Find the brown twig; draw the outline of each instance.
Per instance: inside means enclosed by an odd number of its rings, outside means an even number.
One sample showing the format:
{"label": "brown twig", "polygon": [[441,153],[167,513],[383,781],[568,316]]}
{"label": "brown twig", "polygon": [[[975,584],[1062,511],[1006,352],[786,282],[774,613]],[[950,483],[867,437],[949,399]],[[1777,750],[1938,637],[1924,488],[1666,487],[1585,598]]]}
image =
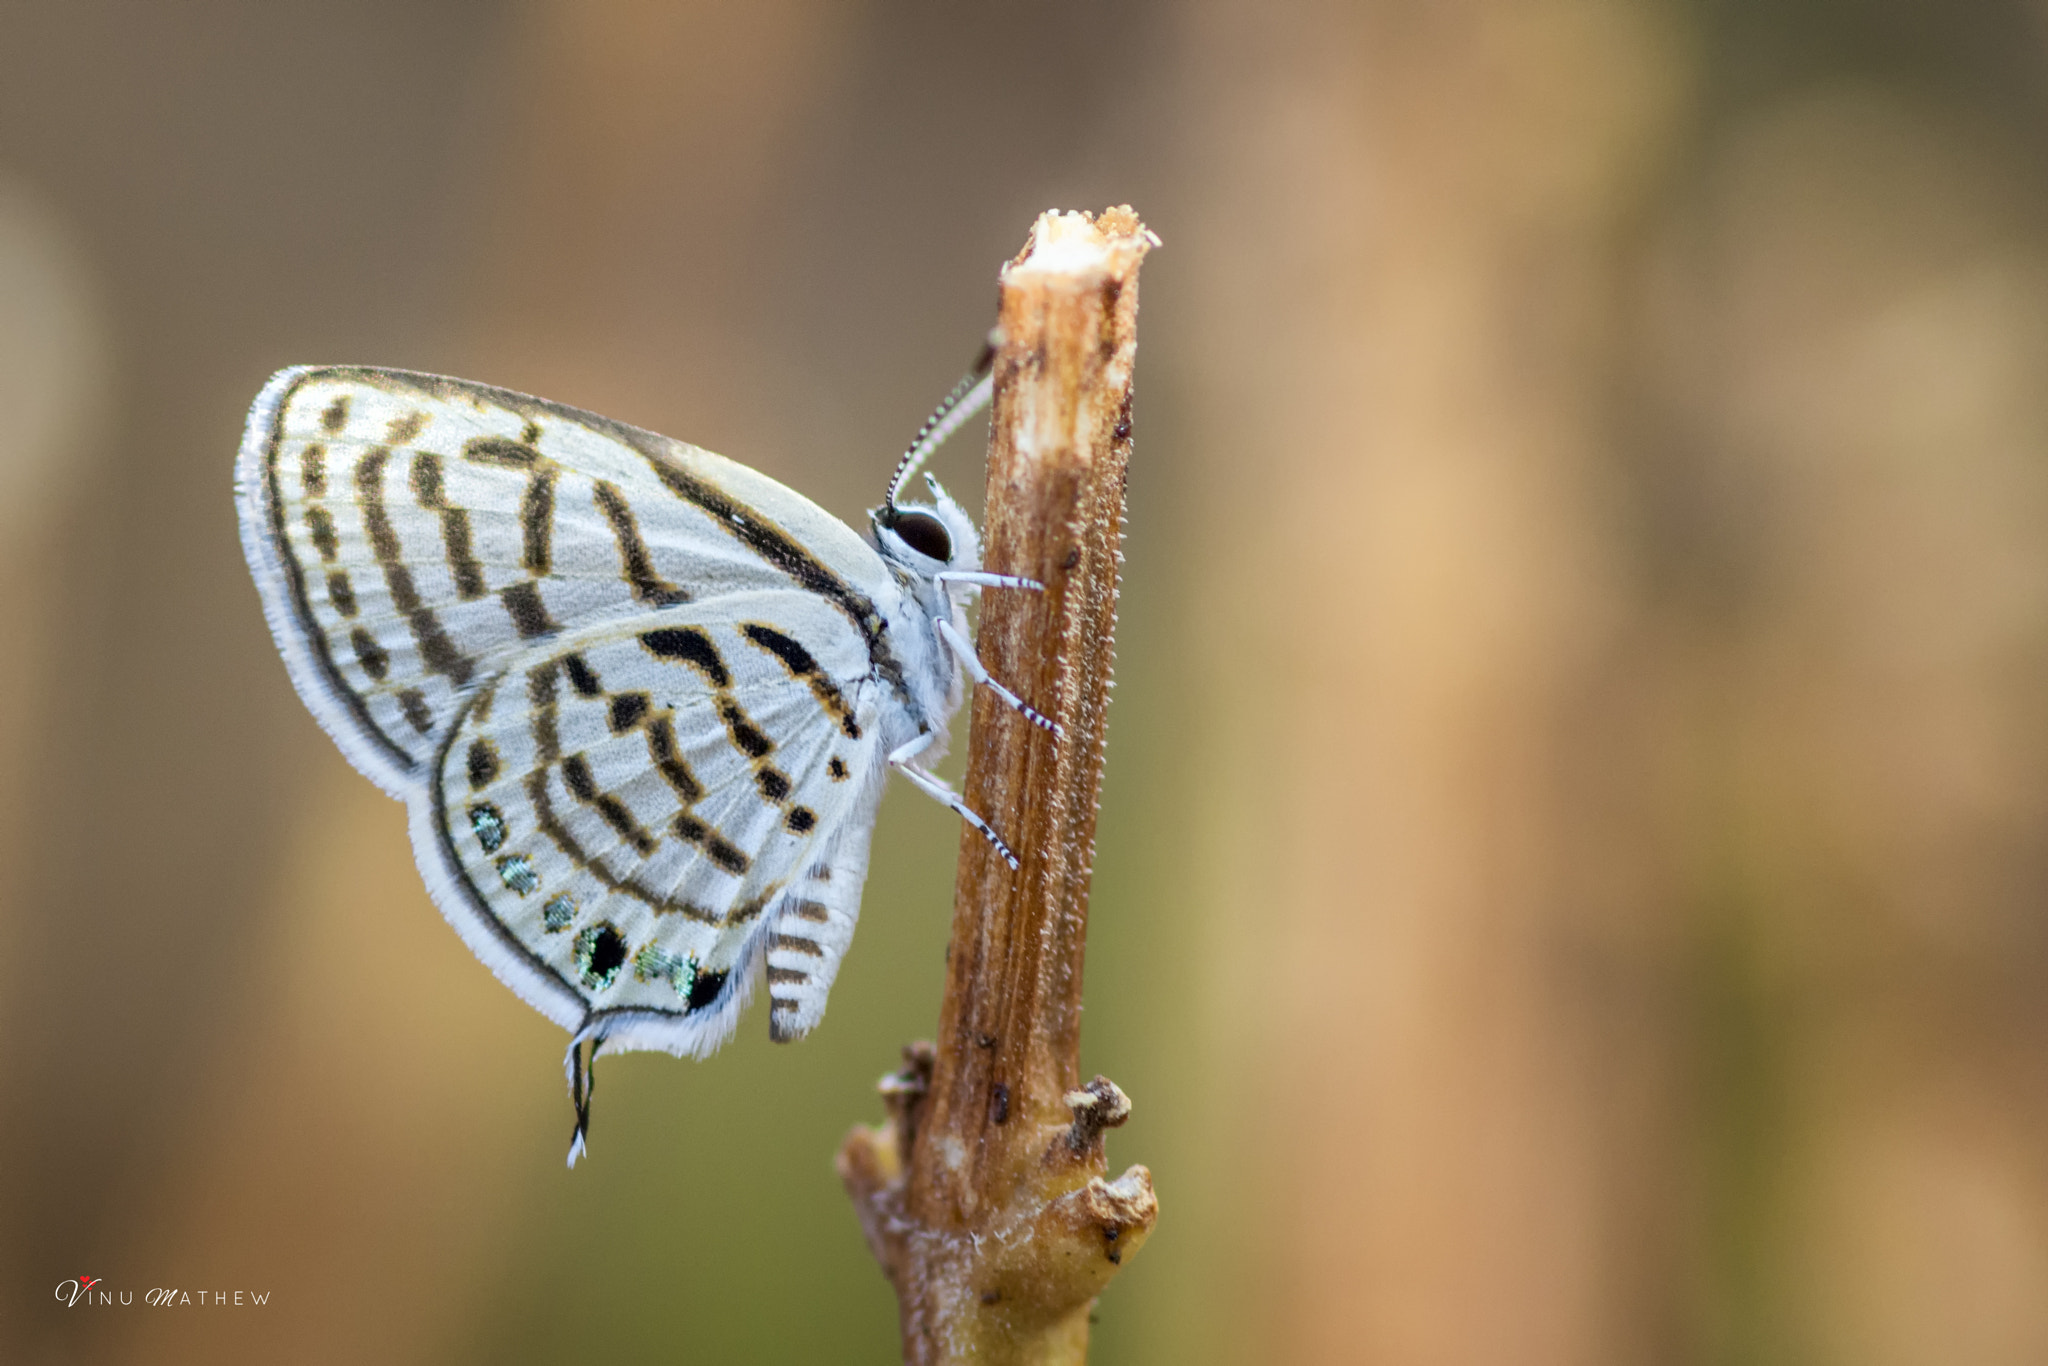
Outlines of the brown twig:
{"label": "brown twig", "polygon": [[1154,240],[1127,206],[1099,216],[1043,214],[1025,250],[1002,270],[988,484],[985,561],[993,570],[1036,577],[1045,591],[986,593],[977,648],[992,673],[1047,712],[1064,732],[1056,741],[983,692],[974,712],[965,798],[1007,837],[1023,861],[1016,873],[971,829],[963,837],[938,1042],[905,1049],[906,1070],[883,1080],[889,1123],[849,1134],[838,1164],[869,1241],[899,1295],[905,1362],[1081,1363],[1086,1357],[1089,1306],[1122,1262],[1146,1240],[1157,1214],[1149,1173],[1142,1165],[1109,1182],[1102,1133],[1127,1118],[1131,1102],[1106,1078],[1077,1084],[1082,968],[1111,669],[1140,263]]}

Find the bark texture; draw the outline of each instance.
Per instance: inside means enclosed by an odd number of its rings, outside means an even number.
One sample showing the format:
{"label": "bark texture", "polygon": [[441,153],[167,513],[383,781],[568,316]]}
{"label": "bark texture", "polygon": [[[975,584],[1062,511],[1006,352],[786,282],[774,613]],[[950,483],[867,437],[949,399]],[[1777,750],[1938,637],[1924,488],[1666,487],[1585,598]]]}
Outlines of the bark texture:
{"label": "bark texture", "polygon": [[1130,420],[1139,265],[1155,240],[1127,206],[1090,217],[1048,212],[1001,277],[984,556],[989,569],[1037,578],[1045,591],[985,593],[977,650],[993,674],[1058,722],[1056,739],[982,692],[975,699],[965,797],[1015,848],[1023,866],[1014,872],[976,831],[964,831],[937,1043],[906,1047],[904,1069],[881,1084],[890,1121],[849,1135],[838,1164],[872,1247],[899,1295],[906,1362],[1070,1363],[1085,1360],[1089,1306],[1125,1259],[1146,1240],[1157,1214],[1149,1171],[1140,1165],[1109,1181],[1102,1133],[1127,1118],[1131,1103],[1104,1077],[1082,1086],[1077,1072],[1085,934],[1111,669]]}

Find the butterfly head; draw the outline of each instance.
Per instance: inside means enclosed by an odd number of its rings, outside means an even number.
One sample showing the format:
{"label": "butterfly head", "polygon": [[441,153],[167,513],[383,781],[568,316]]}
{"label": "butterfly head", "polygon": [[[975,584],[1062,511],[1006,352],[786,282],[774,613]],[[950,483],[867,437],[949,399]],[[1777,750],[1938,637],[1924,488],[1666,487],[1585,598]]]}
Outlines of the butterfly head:
{"label": "butterfly head", "polygon": [[945,491],[935,478],[924,476],[935,501],[931,505],[890,501],[870,514],[877,546],[888,561],[922,578],[946,569],[973,570],[979,569],[980,550],[978,533],[970,516]]}

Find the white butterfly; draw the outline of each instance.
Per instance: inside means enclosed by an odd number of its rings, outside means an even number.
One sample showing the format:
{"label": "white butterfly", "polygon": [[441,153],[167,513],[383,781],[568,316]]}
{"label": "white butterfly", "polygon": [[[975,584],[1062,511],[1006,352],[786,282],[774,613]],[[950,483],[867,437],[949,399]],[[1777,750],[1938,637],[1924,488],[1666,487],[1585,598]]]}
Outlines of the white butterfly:
{"label": "white butterfly", "polygon": [[409,808],[413,850],[432,898],[475,955],[522,998],[573,1034],[565,1064],[577,1113],[570,1164],[583,1152],[595,1055],[642,1048],[703,1057],[727,1040],[758,981],[769,986],[771,1037],[791,1041],[816,1026],[855,925],[877,807],[891,767],[979,828],[1014,867],[1016,856],[924,766],[941,755],[968,676],[1047,729],[1052,723],[987,677],[966,637],[965,599],[984,586],[1038,589],[1034,581],[983,572],[973,520],[928,475],[932,505],[899,503],[907,476],[988,397],[987,356],[925,424],[872,516],[873,544],[782,484],[715,454],[572,408],[461,380],[366,367],[298,367],[275,374],[252,406],[235,476],[242,542],[275,639],[304,702],[357,768]]}

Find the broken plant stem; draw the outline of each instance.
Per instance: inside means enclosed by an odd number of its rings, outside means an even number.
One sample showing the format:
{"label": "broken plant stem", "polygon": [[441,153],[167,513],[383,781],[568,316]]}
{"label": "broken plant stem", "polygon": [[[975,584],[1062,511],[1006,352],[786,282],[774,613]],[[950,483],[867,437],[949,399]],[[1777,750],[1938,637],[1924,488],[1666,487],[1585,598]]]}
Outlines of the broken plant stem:
{"label": "broken plant stem", "polygon": [[1100,215],[1043,214],[1025,250],[1002,270],[988,477],[985,562],[994,571],[1039,579],[1045,591],[985,594],[977,650],[991,672],[1061,725],[1058,741],[985,693],[975,698],[965,796],[1015,847],[1023,866],[1014,873],[977,832],[964,832],[937,1044],[907,1047],[904,1070],[883,1081],[890,1122],[849,1134],[838,1163],[868,1239],[899,1297],[905,1362],[1081,1363],[1086,1357],[1089,1304],[1151,1231],[1157,1211],[1148,1170],[1138,1165],[1109,1182],[1102,1132],[1127,1118],[1131,1102],[1105,1077],[1079,1085],[1078,1062],[1083,957],[1111,666],[1130,417],[1139,265],[1155,240],[1127,206]]}

